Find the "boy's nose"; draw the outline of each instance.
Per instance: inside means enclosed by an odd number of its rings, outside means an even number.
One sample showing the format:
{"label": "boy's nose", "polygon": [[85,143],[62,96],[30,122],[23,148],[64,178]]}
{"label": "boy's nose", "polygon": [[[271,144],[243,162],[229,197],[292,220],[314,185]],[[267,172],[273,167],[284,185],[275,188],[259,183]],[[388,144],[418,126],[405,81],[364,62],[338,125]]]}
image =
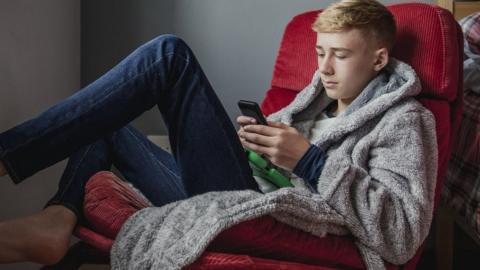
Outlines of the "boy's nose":
{"label": "boy's nose", "polygon": [[326,59],[322,60],[324,61],[319,62],[319,69],[322,74],[327,75],[332,75],[334,74],[334,70],[330,62]]}

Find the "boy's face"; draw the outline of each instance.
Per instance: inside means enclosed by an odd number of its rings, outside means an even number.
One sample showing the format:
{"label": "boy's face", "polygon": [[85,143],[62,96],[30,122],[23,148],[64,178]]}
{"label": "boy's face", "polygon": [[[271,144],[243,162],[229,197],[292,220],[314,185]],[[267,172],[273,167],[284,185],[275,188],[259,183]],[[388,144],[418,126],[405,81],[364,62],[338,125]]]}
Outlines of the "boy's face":
{"label": "boy's face", "polygon": [[335,33],[317,33],[317,39],[316,48],[318,56],[318,67],[321,74],[321,79],[328,96],[333,99],[340,100],[348,105],[357,97],[368,83],[388,62],[388,52],[386,48],[379,48],[378,44],[368,37],[359,29],[353,29]]}

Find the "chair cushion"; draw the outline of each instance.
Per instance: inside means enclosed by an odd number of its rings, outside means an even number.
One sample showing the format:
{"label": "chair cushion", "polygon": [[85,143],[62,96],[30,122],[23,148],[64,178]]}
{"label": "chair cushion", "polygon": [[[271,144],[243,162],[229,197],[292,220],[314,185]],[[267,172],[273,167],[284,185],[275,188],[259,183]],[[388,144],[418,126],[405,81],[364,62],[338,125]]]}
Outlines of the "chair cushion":
{"label": "chair cushion", "polygon": [[258,258],[246,255],[229,254],[213,252],[206,252],[195,262],[184,269],[187,270],[202,270],[206,269],[213,270],[239,270],[250,269],[273,270],[283,269],[296,270],[334,270],[337,268],[333,268],[321,266],[315,266],[283,261],[273,260]]}
{"label": "chair cushion", "polygon": [[[336,267],[354,269],[364,269],[363,261],[351,238],[347,237],[332,236],[320,238],[281,223],[269,216],[265,216],[238,224],[226,230],[215,238],[199,261],[204,262],[213,269],[248,269],[243,267],[258,264],[266,269],[278,269],[282,267],[286,269],[327,269]],[[147,201],[131,187],[110,172],[103,171],[94,175],[87,183],[84,211],[85,216],[94,229],[79,227],[75,230],[75,235],[83,241],[96,247],[102,251],[108,252],[123,223],[135,212],[150,205]],[[195,265],[204,267],[203,262]],[[194,269],[206,269],[204,268],[190,268]]]}
{"label": "chair cushion", "polygon": [[86,185],[85,189],[84,210],[84,214],[86,218],[95,231],[108,238],[114,239],[122,226],[131,215],[140,209],[150,206],[150,203],[140,195],[131,187],[125,182],[112,173],[107,171],[101,171],[92,176]]}
{"label": "chair cushion", "polygon": [[87,244],[92,247],[100,253],[107,254],[109,254],[113,244],[113,239],[111,239],[92,230],[86,227],[82,226],[77,226],[74,230],[73,234],[83,242]]}
{"label": "chair cushion", "polygon": [[363,269],[364,265],[363,260],[353,242],[351,237],[332,236],[320,238],[277,221],[273,218],[269,216],[262,217],[238,224],[224,231],[215,238],[206,250],[226,253],[243,254],[276,260],[288,261],[312,265],[353,269]]}

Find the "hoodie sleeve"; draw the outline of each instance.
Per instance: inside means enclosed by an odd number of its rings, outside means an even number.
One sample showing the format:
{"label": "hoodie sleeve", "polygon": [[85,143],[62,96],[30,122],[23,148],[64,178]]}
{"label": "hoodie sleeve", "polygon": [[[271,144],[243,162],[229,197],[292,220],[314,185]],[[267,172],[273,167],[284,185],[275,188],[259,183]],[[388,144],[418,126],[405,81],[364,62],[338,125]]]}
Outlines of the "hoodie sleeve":
{"label": "hoodie sleeve", "polygon": [[327,157],[322,149],[317,146],[312,144],[307,151],[299,161],[293,170],[293,173],[302,178],[316,191],[316,181],[320,175],[324,166]]}
{"label": "hoodie sleeve", "polygon": [[[403,264],[413,257],[415,253],[426,237],[431,224],[437,173],[438,154],[434,119],[432,114],[426,110],[401,112],[378,124],[377,138],[370,138],[371,142],[367,151],[354,152],[351,159],[332,156],[326,162],[318,184],[318,192],[336,212],[343,216],[348,228],[357,239],[369,248],[377,252],[386,260],[394,264]],[[357,144],[366,142],[361,140]]]}

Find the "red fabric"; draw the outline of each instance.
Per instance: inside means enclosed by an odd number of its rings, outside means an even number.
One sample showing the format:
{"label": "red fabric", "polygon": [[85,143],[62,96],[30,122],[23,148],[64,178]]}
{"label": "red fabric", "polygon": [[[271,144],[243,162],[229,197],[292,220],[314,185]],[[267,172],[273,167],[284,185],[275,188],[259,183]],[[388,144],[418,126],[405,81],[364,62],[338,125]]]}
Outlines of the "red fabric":
{"label": "red fabric", "polygon": [[295,97],[298,92],[283,88],[273,87],[267,91],[265,98],[262,103],[261,108],[264,115],[269,115],[275,112],[288,105]]}
{"label": "red fabric", "polygon": [[85,188],[84,211],[84,215],[96,232],[110,239],[114,239],[127,218],[137,211],[150,205],[147,201],[140,196],[127,184],[111,172],[103,171],[95,174],[87,183]]}
{"label": "red fabric", "polygon": [[450,107],[448,102],[443,100],[420,99],[419,101],[434,114],[436,120],[436,124],[437,142],[439,151],[438,162],[438,169],[437,182],[435,192],[435,208],[437,207],[440,199],[441,190],[443,187],[443,179],[445,178],[446,170],[451,154],[451,144],[450,146],[451,138],[451,121],[449,121],[451,112],[450,111]]}
{"label": "red fabric", "polygon": [[113,240],[87,228],[82,226],[77,226],[74,231],[74,235],[76,236],[84,242],[94,247],[100,251],[109,254],[110,251],[113,244]]}
{"label": "red fabric", "polygon": [[[458,84],[463,78],[459,76],[461,71],[459,71],[462,64],[463,53],[460,49],[464,46],[455,38],[461,34],[453,17],[449,11],[439,8],[434,5],[427,5],[419,3],[393,5],[389,8],[396,17],[398,31],[396,39],[396,45],[393,50],[393,56],[410,64],[416,72],[422,83],[422,96],[434,97],[436,99],[445,99],[451,102],[457,98],[458,94]],[[415,33],[414,37],[411,33]]]}
{"label": "red fabric", "polygon": [[[323,238],[314,237],[310,234],[281,223],[268,216],[259,218],[238,224],[223,232],[214,239],[200,259],[188,269],[240,269],[245,266],[258,265],[259,269],[274,269],[268,267],[281,267],[285,269],[329,269],[333,267],[344,269],[364,269],[363,261],[350,237],[331,236]],[[138,210],[148,206],[145,200],[111,172],[102,171],[94,175],[88,182],[86,187],[85,212],[87,219],[92,222],[96,232],[84,227],[77,227],[74,234],[87,243],[106,253],[110,251],[114,239],[125,221]],[[387,269],[398,269],[393,266]]]}
{"label": "red fabric", "polygon": [[211,252],[205,252],[205,254],[194,263],[188,267],[184,268],[187,270],[201,270],[205,269],[212,270],[243,270],[247,269],[268,270],[335,270],[335,268],[324,267],[320,266],[314,266],[283,261],[265,259],[242,255],[230,254]]}
{"label": "red fabric", "polygon": [[[268,216],[241,223],[221,233],[210,245],[204,255],[194,264],[187,269],[252,269],[254,265],[256,269],[298,269],[327,270],[331,267],[340,267],[344,269],[363,269],[363,262],[350,237],[341,237],[335,236],[323,238],[313,237],[309,234],[279,222]],[[84,227],[77,227],[74,234],[87,243],[96,247],[103,252],[109,252],[114,239],[125,221],[138,210],[150,205],[130,187],[111,172],[103,171],[94,175],[87,183],[84,209],[85,215],[97,232]],[[331,258],[346,258],[341,262],[336,262]],[[247,255],[232,255],[234,254],[249,254]]]}
{"label": "red fabric", "polygon": [[[308,264],[342,268],[343,269],[363,269],[364,265],[363,260],[353,242],[351,237],[332,236],[321,238],[312,236],[311,234],[301,231],[290,226],[279,222],[270,216],[266,216],[241,223],[219,234],[207,249],[213,251],[241,254],[247,254],[264,258],[295,262]],[[335,260],[335,258],[343,258],[340,260]]]}
{"label": "red fabric", "polygon": [[[461,110],[462,69],[460,61],[462,53],[462,39],[461,32],[450,13],[437,7],[419,3],[409,3],[389,6],[397,21],[398,30],[396,46],[393,50],[393,56],[412,65],[422,82],[423,90],[420,100],[436,117],[439,151],[439,169],[435,200],[437,204],[442,181],[451,149],[450,142],[455,139]],[[221,233],[211,244],[203,255],[190,269],[316,269],[305,265],[297,268],[282,260],[342,268],[363,268],[363,262],[353,242],[347,237],[330,236],[318,238],[280,223],[269,217],[264,217],[239,224]],[[267,116],[285,106],[309,83],[316,68],[316,58],[314,47],[316,35],[309,29],[319,11],[311,11],[297,16],[287,25],[276,60],[271,86],[262,104],[262,110]],[[108,190],[119,183],[112,175],[104,173],[97,176],[98,180],[90,183],[86,193],[90,198],[85,208],[85,212],[97,231],[113,239],[124,220],[139,208],[134,204],[139,202],[129,196],[114,195],[126,191],[122,185],[113,192]],[[95,242],[90,231],[77,230],[81,238],[91,243]],[[421,247],[415,257],[401,269],[414,269],[421,253]],[[269,259],[260,259],[250,256],[236,255],[232,253],[248,254]],[[387,269],[399,269],[397,266],[387,265]],[[217,251],[227,252],[232,254],[217,253]],[[103,177],[109,179],[107,182],[102,181]]]}

